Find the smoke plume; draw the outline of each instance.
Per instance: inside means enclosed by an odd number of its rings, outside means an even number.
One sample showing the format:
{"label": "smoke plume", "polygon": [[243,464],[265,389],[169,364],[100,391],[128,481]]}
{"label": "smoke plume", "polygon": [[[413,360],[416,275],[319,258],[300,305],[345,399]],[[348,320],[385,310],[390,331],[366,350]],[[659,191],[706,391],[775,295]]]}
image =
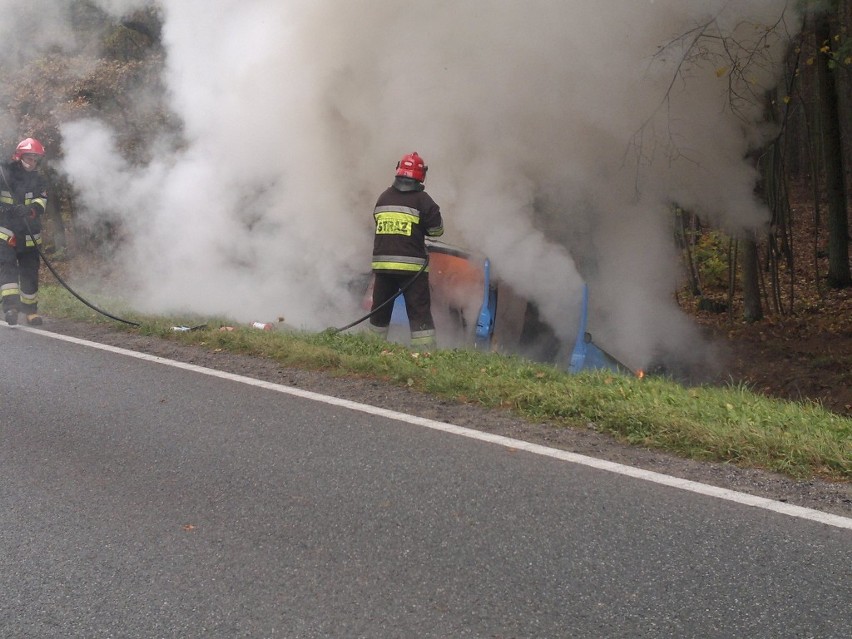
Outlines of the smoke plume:
{"label": "smoke plume", "polygon": [[[590,284],[595,338],[628,365],[641,366],[662,353],[687,360],[706,357],[695,330],[672,300],[682,273],[672,235],[672,203],[693,210],[728,229],[759,228],[769,216],[752,194],[756,175],[744,156],[763,136],[760,95],[777,81],[784,31],[796,22],[786,0],[617,0],[599,4],[576,0],[434,0],[428,3],[405,0],[163,0],[164,36],[171,107],[184,124],[184,140],[151,140],[155,160],[143,167],[127,165],[115,150],[114,131],[94,120],[75,121],[63,128],[65,165],[89,217],[120,215],[129,237],[117,259],[126,274],[136,307],[148,311],[225,314],[241,322],[284,315],[290,323],[310,330],[342,325],[362,312],[351,283],[370,268],[373,202],[392,179],[394,165],[402,154],[417,150],[430,165],[426,187],[444,212],[447,242],[489,255],[498,278],[531,299],[562,340],[574,339],[582,282]],[[716,35],[761,54],[746,72],[727,64]],[[145,3],[100,0],[100,5],[118,16]],[[54,7],[47,16],[61,20],[60,2],[28,3]],[[55,43],[74,37],[57,26]]]}

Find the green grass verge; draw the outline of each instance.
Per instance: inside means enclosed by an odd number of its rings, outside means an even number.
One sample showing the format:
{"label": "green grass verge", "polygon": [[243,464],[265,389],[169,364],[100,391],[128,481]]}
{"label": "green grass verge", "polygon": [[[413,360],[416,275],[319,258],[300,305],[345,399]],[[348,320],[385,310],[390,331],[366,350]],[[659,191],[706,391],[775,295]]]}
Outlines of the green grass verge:
{"label": "green grass verge", "polygon": [[[287,330],[266,332],[246,327],[228,331],[217,330],[227,323],[223,319],[191,317],[144,317],[116,306],[115,300],[94,303],[113,314],[142,324],[136,328],[117,323],[91,311],[58,286],[45,286],[41,292],[41,307],[46,316],[113,324],[131,331],[229,351],[262,356],[289,366],[379,379],[453,400],[509,409],[528,419],[548,421],[563,427],[595,428],[633,444],[669,451],[688,458],[726,462],[784,473],[798,479],[818,477],[839,481],[852,481],[852,420],[827,411],[817,404],[775,400],[751,392],[745,387],[684,387],[665,378],[637,378],[605,372],[571,375],[550,366],[490,353],[458,349],[421,353],[365,335],[310,333]],[[176,333],[171,326],[207,324],[207,329]]]}

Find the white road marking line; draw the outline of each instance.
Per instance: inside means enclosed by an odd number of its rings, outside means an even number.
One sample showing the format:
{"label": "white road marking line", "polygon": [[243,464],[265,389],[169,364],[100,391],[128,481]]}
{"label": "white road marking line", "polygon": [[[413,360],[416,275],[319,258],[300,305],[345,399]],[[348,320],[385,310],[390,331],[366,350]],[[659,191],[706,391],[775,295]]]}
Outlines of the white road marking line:
{"label": "white road marking line", "polygon": [[841,528],[852,530],[852,518],[832,514],[752,495],[591,457],[463,427],[309,391],[143,353],[19,325],[16,329],[36,333],[55,339],[228,380],[344,408],[499,445],[643,480],[691,492]]}

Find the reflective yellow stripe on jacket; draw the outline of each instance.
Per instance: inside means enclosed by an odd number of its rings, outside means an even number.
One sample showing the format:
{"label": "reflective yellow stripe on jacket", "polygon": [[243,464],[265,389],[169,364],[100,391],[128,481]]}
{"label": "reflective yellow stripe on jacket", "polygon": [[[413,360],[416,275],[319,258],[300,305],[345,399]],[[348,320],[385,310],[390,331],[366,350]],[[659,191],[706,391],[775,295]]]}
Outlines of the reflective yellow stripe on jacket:
{"label": "reflective yellow stripe on jacket", "polygon": [[[386,270],[407,271],[416,272],[420,270],[426,262],[425,258],[406,256],[380,255],[373,255],[372,266],[372,270]],[[428,267],[424,270],[428,273]]]}
{"label": "reflective yellow stripe on jacket", "polygon": [[36,233],[34,236],[30,235],[26,235],[25,243],[26,247],[34,247],[37,245],[42,245],[42,238],[41,233]]}
{"label": "reflective yellow stripe on jacket", "polygon": [[[34,194],[30,192],[25,194],[24,205],[30,206],[31,205],[36,204],[40,205],[43,211],[46,211],[47,198],[43,196],[33,197]],[[0,193],[0,203],[5,204],[14,205],[14,200],[10,192],[6,190],[2,190]]]}
{"label": "reflective yellow stripe on jacket", "polygon": [[39,196],[34,198],[28,198],[25,202],[26,205],[31,205],[36,204],[41,205],[42,211],[46,211],[47,202],[47,198]]}

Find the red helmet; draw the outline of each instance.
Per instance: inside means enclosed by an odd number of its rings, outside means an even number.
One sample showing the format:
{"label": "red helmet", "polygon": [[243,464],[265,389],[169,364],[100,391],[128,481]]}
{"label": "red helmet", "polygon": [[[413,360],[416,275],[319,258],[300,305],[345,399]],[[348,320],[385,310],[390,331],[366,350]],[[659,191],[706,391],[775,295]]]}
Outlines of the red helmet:
{"label": "red helmet", "polygon": [[399,177],[406,177],[414,179],[420,182],[424,181],[428,168],[422,158],[415,152],[402,156],[402,159],[398,162],[395,175]]}
{"label": "red helmet", "polygon": [[26,154],[33,154],[41,156],[45,156],[45,150],[42,144],[37,140],[33,138],[26,138],[18,144],[14,153],[12,159],[17,161],[21,160],[22,156]]}

